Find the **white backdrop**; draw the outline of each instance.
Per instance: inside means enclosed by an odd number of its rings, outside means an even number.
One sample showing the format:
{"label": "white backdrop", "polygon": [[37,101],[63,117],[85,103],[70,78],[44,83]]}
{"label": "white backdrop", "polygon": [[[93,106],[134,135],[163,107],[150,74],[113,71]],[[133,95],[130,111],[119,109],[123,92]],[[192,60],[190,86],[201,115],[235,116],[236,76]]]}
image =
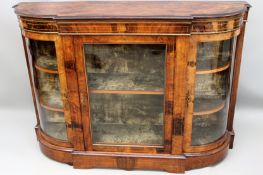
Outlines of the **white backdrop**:
{"label": "white backdrop", "polygon": [[[11,0],[7,1],[1,0],[0,3],[0,99],[0,154],[3,153],[10,158],[0,156],[0,163],[1,167],[0,172],[5,170],[7,174],[13,174],[20,171],[12,168],[14,166],[18,166],[21,171],[36,174],[39,168],[41,169],[39,174],[45,174],[48,168],[49,174],[60,172],[67,174],[73,173],[84,174],[94,173],[98,174],[102,173],[127,174],[158,174],[161,172],[137,171],[128,172],[120,170],[111,171],[98,169],[81,171],[82,170],[74,170],[66,165],[54,163],[43,156],[39,152],[33,131],[35,120],[31,95],[29,79],[27,73],[26,65],[22,42],[16,16],[11,7],[21,1],[17,0]],[[235,148],[227,158],[228,159],[215,167],[196,170],[190,173],[215,174],[224,172],[234,174],[245,174],[249,172],[255,172],[261,168],[259,162],[263,162],[260,158],[263,154],[260,150],[263,146],[263,140],[260,134],[263,130],[263,54],[263,0],[247,0],[252,6],[250,12],[246,30],[239,88],[235,126],[237,134]],[[15,161],[9,157],[14,156]],[[256,163],[252,164],[254,160]]]}

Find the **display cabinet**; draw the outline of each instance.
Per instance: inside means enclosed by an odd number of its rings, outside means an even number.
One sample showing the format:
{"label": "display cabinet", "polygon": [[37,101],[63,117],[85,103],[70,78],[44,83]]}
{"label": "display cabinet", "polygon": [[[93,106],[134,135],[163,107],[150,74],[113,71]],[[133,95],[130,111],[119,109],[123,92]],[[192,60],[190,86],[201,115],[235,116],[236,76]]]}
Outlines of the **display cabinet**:
{"label": "display cabinet", "polygon": [[37,119],[36,132],[42,152],[49,157],[55,160],[72,165],[76,168],[89,168],[154,169],[181,173],[187,170],[208,166],[216,163],[222,160],[233,145],[234,136],[233,123],[245,27],[250,6],[244,2],[137,2],[91,2],[56,2],[20,3],[14,7],[20,24]]}

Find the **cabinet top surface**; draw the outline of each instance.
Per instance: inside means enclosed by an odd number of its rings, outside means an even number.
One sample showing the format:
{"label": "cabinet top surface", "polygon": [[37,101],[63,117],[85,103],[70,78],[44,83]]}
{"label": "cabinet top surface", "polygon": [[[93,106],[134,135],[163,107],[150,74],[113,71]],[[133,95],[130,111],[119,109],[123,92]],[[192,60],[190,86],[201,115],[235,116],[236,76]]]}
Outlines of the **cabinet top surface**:
{"label": "cabinet top surface", "polygon": [[232,16],[244,13],[249,8],[249,4],[243,1],[170,1],[94,1],[78,2],[23,2],[14,6],[16,14],[21,16],[41,18],[64,19],[188,19],[199,18],[222,17]]}

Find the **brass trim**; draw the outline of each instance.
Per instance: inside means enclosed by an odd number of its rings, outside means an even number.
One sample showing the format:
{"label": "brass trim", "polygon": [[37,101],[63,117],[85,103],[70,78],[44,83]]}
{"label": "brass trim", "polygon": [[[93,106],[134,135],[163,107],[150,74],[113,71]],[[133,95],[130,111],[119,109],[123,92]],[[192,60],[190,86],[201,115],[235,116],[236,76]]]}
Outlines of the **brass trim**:
{"label": "brass trim", "polygon": [[210,32],[191,32],[192,35],[202,35],[205,34],[203,35],[208,34],[206,35],[215,34],[226,33],[230,32],[234,32],[240,29],[241,25],[237,28],[233,29],[224,31]]}

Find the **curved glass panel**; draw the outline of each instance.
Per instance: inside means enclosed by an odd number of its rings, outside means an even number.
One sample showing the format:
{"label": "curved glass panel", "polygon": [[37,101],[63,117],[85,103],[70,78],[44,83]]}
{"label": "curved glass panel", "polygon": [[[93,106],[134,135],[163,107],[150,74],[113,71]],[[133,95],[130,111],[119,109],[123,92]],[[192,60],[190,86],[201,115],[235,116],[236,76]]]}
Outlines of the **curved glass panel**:
{"label": "curved glass panel", "polygon": [[63,140],[67,140],[66,124],[65,123],[64,118],[64,114],[63,112],[59,112],[48,110],[44,108],[39,109],[41,110],[40,114],[42,119],[41,122],[41,127],[44,132],[50,136],[57,139]]}
{"label": "curved glass panel", "polygon": [[197,115],[193,117],[192,136],[192,145],[201,145],[213,142],[220,138],[222,136],[223,136],[226,130],[227,120],[227,109],[226,107],[221,110],[217,112],[211,114]]}
{"label": "curved glass panel", "polygon": [[54,42],[50,41],[37,41],[31,40],[31,46],[34,51],[35,60],[35,64],[40,67],[52,70],[57,70],[57,65],[55,47]]}
{"label": "curved glass panel", "polygon": [[192,145],[197,146],[211,143],[217,140],[225,134],[227,122],[228,100],[230,85],[230,70],[233,52],[233,45],[234,39],[220,41],[199,43],[197,52],[197,66],[196,75],[195,90],[194,111],[192,129]]}
{"label": "curved glass panel", "polygon": [[48,135],[54,138],[62,140],[67,140],[67,131],[65,122],[64,117],[63,106],[60,89],[59,77],[57,68],[57,64],[55,48],[55,43],[50,41],[45,41],[29,40],[31,54],[32,56],[32,63],[34,68],[33,73],[34,71],[34,83],[37,95],[36,100],[37,98],[38,110],[39,116],[41,129]]}
{"label": "curved glass panel", "polygon": [[197,61],[197,70],[209,70],[214,69],[225,66],[226,65],[230,62],[232,56],[233,44],[233,39],[229,39],[229,40],[218,41],[208,42],[202,42],[198,44]]}
{"label": "curved glass panel", "polygon": [[153,145],[163,145],[164,113],[164,96],[165,58],[166,46],[161,44],[84,44],[86,68],[88,79],[90,114],[91,118],[92,128],[93,143],[98,144],[130,144]]}

